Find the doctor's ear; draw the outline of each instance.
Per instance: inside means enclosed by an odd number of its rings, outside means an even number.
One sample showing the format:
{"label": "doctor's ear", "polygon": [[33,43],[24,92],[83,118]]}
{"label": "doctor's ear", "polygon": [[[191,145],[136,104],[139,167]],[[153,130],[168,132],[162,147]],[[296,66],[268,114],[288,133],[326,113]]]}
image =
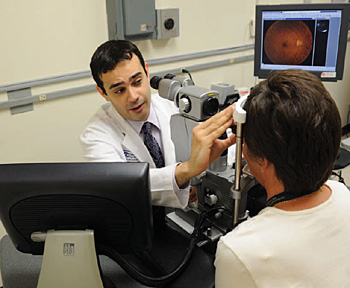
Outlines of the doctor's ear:
{"label": "doctor's ear", "polygon": [[106,101],[109,101],[109,98],[108,97],[101,88],[97,85],[96,84],[96,89],[100,94],[103,98],[105,98]]}
{"label": "doctor's ear", "polygon": [[149,80],[150,80],[149,67],[147,62],[145,62],[145,69],[146,75],[148,79]]}

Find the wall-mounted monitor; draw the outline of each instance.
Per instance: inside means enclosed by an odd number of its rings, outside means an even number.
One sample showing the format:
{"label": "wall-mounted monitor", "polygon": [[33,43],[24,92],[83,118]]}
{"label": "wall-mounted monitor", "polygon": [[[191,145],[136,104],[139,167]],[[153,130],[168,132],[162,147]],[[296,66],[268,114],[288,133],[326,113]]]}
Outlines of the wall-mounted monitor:
{"label": "wall-mounted monitor", "polygon": [[256,21],[254,75],[260,78],[267,78],[269,74],[276,70],[295,69],[302,69],[310,72],[314,74],[324,81],[334,81],[341,80],[343,76],[344,64],[348,32],[350,4],[345,4],[324,3],[320,4],[296,4],[274,5],[256,5]]}

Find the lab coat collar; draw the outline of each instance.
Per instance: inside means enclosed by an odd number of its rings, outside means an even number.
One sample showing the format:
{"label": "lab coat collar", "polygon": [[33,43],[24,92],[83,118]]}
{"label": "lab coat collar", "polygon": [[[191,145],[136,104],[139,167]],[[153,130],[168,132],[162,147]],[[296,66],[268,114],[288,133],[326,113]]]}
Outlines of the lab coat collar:
{"label": "lab coat collar", "polygon": [[[115,123],[117,124],[124,136],[122,140],[122,146],[129,150],[141,162],[146,162],[150,164],[150,168],[156,168],[152,158],[142,140],[138,133],[134,129],[127,120],[126,120],[117,112],[115,108],[111,105],[109,110],[109,114],[115,119]],[[139,122],[142,123],[144,122]]]}
{"label": "lab coat collar", "polygon": [[[111,104],[109,111],[109,114],[114,118],[116,123],[119,127],[124,136],[122,143],[123,146],[128,148],[136,157],[140,162],[146,162],[150,163],[150,168],[156,168],[156,167],[150,154],[139,135],[134,129],[129,122],[124,119],[115,109]],[[167,113],[162,105],[164,105],[161,101],[157,101],[160,96],[156,95],[152,95],[151,106],[151,112],[153,108],[154,115],[156,119],[159,126],[156,126],[160,129],[161,133],[164,155],[165,164],[166,166],[170,164],[175,163],[175,154],[171,152],[175,150],[173,142],[171,141],[170,124],[168,121],[164,121],[164,119],[168,119],[169,115],[164,114]],[[144,122],[140,122],[141,128]],[[159,118],[162,121],[158,121]]]}
{"label": "lab coat collar", "polygon": [[[175,151],[174,145],[171,139],[171,135],[170,124],[169,120],[164,121],[165,119],[169,119],[169,111],[166,109],[164,109],[164,103],[156,98],[160,98],[160,96],[158,95],[152,95],[152,101],[155,113],[157,119],[159,124],[158,128],[160,129],[164,154],[165,166],[175,163],[175,153],[172,151]],[[165,99],[164,99],[164,101],[170,101]]]}

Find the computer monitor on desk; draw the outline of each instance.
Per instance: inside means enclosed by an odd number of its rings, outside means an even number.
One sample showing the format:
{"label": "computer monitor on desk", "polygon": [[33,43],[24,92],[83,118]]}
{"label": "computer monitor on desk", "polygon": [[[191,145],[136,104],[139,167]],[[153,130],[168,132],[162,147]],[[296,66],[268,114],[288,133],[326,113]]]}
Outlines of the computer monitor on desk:
{"label": "computer monitor on desk", "polygon": [[[42,267],[39,279],[39,287],[68,287],[66,283],[68,275],[76,274],[79,280],[72,287],[102,287],[103,283],[100,277],[96,258],[95,245],[112,248],[119,253],[138,252],[150,250],[152,242],[152,227],[151,204],[149,182],[149,168],[147,163],[37,163],[35,164],[8,164],[0,165],[0,218],[15,247],[22,252],[36,254],[44,254]],[[57,267],[60,257],[63,262],[62,266],[68,268],[71,262],[74,268],[78,268],[80,264],[73,261],[77,259],[83,260],[84,269],[89,269],[93,272],[81,271],[84,276],[79,275],[79,269],[72,273],[66,270],[62,276],[58,270],[52,271],[53,267]],[[98,279],[87,279],[95,275]],[[49,286],[46,281],[51,281]],[[87,262],[93,262],[90,266]]]}
{"label": "computer monitor on desk", "polygon": [[295,69],[302,69],[314,74],[324,81],[334,81],[341,80],[343,76],[344,64],[347,40],[349,22],[350,4],[320,3],[322,4],[294,4],[272,5],[256,5],[256,12],[255,49],[254,71],[254,75],[260,78],[267,78],[269,74],[276,70]]}

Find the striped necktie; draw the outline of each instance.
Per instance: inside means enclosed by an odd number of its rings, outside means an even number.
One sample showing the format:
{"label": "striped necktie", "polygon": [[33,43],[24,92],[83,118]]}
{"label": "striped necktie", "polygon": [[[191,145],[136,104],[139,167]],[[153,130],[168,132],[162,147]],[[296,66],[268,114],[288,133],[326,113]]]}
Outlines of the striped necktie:
{"label": "striped necktie", "polygon": [[155,138],[154,138],[152,134],[151,127],[152,124],[149,122],[145,122],[142,127],[142,131],[144,135],[144,143],[148,150],[157,168],[161,168],[165,166],[165,163],[163,155],[159,145]]}

